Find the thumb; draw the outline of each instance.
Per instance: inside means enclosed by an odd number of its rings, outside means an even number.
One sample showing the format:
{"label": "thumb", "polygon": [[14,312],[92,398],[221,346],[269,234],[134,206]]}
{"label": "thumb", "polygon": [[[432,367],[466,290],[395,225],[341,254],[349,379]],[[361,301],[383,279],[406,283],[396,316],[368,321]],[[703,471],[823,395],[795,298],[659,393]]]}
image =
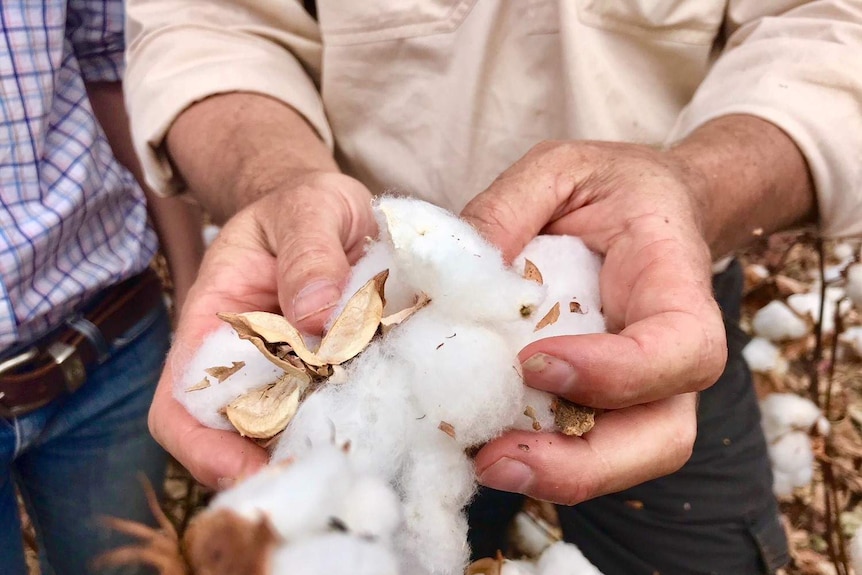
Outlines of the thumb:
{"label": "thumb", "polygon": [[276,272],[279,305],[286,318],[301,330],[311,333],[320,333],[332,310],[338,303],[352,263],[361,255],[366,236],[376,236],[377,230],[371,210],[371,194],[360,182],[340,174],[323,174],[284,193],[272,194],[267,200],[257,204],[257,219],[261,224],[269,246],[277,261]]}
{"label": "thumb", "polygon": [[512,261],[523,249],[545,226],[554,216],[560,205],[564,203],[568,195],[548,172],[537,168],[531,157],[537,152],[531,152],[503,173],[484,191],[471,200],[461,212],[461,217],[476,228],[485,238],[501,250],[506,261]]}

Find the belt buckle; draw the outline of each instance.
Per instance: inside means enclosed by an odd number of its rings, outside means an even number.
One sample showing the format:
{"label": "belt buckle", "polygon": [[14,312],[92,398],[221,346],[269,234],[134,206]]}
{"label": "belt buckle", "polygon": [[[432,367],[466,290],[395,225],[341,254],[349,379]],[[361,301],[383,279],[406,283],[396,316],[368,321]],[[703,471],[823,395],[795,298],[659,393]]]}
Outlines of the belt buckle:
{"label": "belt buckle", "polygon": [[80,356],[77,350],[74,346],[61,342],[54,342],[46,348],[46,353],[51,356],[60,369],[63,375],[66,384],[66,388],[69,393],[73,393],[82,386],[86,378],[86,371]]}
{"label": "belt buckle", "polygon": [[[37,357],[39,353],[37,347],[30,347],[24,351],[0,362],[0,375],[17,367],[25,364],[31,361]],[[11,408],[6,406],[3,400],[5,396],[5,392],[0,392],[0,417],[7,419],[12,419],[15,415],[15,411]]]}

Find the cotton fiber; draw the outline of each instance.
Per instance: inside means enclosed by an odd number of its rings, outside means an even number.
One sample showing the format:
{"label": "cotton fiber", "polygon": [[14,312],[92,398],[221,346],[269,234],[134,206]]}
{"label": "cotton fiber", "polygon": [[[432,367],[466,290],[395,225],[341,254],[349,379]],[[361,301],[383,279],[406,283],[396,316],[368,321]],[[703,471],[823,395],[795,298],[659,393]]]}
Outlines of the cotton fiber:
{"label": "cotton fiber", "polygon": [[807,486],[813,477],[814,458],[811,443],[810,433],[814,428],[821,436],[830,433],[830,423],[812,402],[795,394],[789,393],[774,393],[761,400],[762,425],[766,439],[774,476],[773,490],[777,496],[788,496],[795,488]]}
{"label": "cotton fiber", "polygon": [[[465,509],[476,489],[475,470],[467,453],[512,428],[555,431],[550,395],[524,386],[517,353],[528,343],[544,337],[604,332],[599,283],[601,260],[574,237],[542,236],[530,244],[512,266],[467,223],[432,205],[412,199],[382,198],[374,204],[381,239],[368,244],[365,256],[354,267],[335,316],[357,290],[382,270],[387,270],[383,330],[358,356],[341,366],[337,376],[310,391],[272,449],[270,468],[216,498],[211,508],[229,508],[251,521],[266,515],[283,539],[274,556],[273,573],[328,575],[334,573],[425,575],[462,575],[469,557]],[[227,343],[230,330],[221,330],[205,342],[201,357],[196,357],[177,386],[177,397],[204,424],[225,427],[218,411],[234,397],[214,384],[202,391],[184,391],[200,380],[201,370],[234,355],[235,342]],[[260,373],[259,386],[268,383],[280,372],[265,367],[250,344],[243,348],[243,361]],[[541,273],[542,279],[524,276],[528,259]],[[386,317],[397,316],[418,303],[409,315],[387,324]],[[591,574],[597,571],[571,568],[556,573]],[[251,386],[243,377],[235,392]]]}
{"label": "cotton fiber", "polygon": [[778,300],[774,300],[756,312],[752,320],[752,328],[757,335],[775,342],[801,338],[808,333],[808,324],[784,303]]}

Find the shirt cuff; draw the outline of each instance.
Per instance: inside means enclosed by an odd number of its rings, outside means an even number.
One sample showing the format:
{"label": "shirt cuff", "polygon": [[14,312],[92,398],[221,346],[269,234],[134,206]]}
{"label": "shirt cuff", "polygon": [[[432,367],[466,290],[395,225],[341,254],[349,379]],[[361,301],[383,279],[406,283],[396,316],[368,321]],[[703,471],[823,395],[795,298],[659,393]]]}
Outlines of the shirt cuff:
{"label": "shirt cuff", "polygon": [[862,117],[858,112],[858,103],[862,88],[862,61],[853,62],[846,47],[836,44],[810,43],[797,39],[775,40],[754,46],[741,46],[722,55],[687,107],[683,110],[669,136],[668,143],[682,139],[710,120],[732,114],[747,114],[769,121],[784,131],[796,144],[806,159],[817,193],[821,233],[828,238],[862,234]]}
{"label": "shirt cuff", "polygon": [[233,92],[248,92],[262,94],[284,102],[302,115],[329,147],[333,148],[333,138],[317,88],[298,61],[286,50],[265,42],[254,43],[239,36],[225,39],[222,32],[210,32],[195,28],[194,32],[180,31],[166,32],[176,36],[170,43],[182,47],[180,59],[164,53],[165,41],[160,42],[158,50],[148,50],[146,45],[131,48],[125,85],[135,147],[141,160],[147,184],[160,195],[172,195],[184,191],[185,185],[180,176],[174,172],[164,145],[166,134],[174,120],[189,106],[210,96]]}

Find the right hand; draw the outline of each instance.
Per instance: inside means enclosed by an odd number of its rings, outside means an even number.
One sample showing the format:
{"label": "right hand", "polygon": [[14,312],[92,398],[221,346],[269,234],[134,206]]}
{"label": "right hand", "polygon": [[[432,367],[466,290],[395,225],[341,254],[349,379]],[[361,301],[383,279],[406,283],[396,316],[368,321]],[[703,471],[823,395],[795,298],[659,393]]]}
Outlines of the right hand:
{"label": "right hand", "polygon": [[338,302],[351,265],[361,256],[366,236],[376,236],[377,230],[371,210],[371,193],[357,180],[336,173],[310,173],[248,206],[229,221],[206,253],[196,281],[190,291],[174,337],[174,342],[156,391],[149,415],[149,427],[154,438],[202,483],[213,488],[224,487],[252,473],[268,462],[267,452],[252,441],[232,432],[207,428],[197,421],[172,395],[175,378],[180,376],[207,334],[223,323],[215,316],[219,312],[271,311],[283,313],[292,324],[308,333],[320,333],[332,309]]}

